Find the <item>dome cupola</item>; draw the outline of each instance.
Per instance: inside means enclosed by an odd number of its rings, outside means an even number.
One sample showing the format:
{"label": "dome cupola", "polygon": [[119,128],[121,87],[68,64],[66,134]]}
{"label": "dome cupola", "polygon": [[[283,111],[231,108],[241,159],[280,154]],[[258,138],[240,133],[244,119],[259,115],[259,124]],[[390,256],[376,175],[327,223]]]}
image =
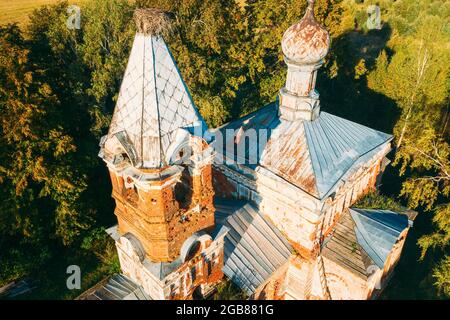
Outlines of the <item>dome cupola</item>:
{"label": "dome cupola", "polygon": [[282,40],[282,49],[284,54],[287,59],[295,63],[302,64],[315,64],[321,61],[326,55],[329,49],[330,39],[328,31],[317,22],[314,16],[314,0],[308,0],[309,4],[304,17],[297,23],[291,26],[284,34]]}
{"label": "dome cupola", "polygon": [[315,89],[317,71],[323,63],[324,58],[328,52],[330,43],[330,37],[328,31],[317,22],[314,16],[314,0],[308,0],[309,4],[305,14],[299,22],[293,25],[285,32],[281,43],[285,61],[288,67],[286,82],[285,86],[280,90],[279,97],[279,117],[289,121],[306,120],[312,121],[319,116],[320,112],[319,94]]}

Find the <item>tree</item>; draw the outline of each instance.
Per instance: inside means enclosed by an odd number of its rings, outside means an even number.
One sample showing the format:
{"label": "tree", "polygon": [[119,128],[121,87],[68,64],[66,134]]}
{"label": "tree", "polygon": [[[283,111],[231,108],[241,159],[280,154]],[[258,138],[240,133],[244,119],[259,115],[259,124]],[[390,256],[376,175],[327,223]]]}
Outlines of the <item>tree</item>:
{"label": "tree", "polygon": [[[48,238],[59,234],[64,241],[70,242],[77,233],[86,226],[87,216],[77,216],[77,197],[86,186],[71,165],[71,156],[75,154],[76,148],[71,137],[59,122],[60,117],[59,100],[53,89],[42,76],[42,71],[31,62],[31,43],[25,40],[16,25],[0,26],[0,111],[0,129],[2,133],[0,137],[0,180],[2,187],[0,208],[1,212],[1,225],[0,230],[2,246],[7,243],[11,251],[1,250],[2,261],[7,261],[1,268],[2,278],[14,278],[45,259],[48,255]],[[7,267],[11,265],[15,266],[12,274]],[[28,257],[33,256],[34,260]]]}
{"label": "tree", "polygon": [[89,83],[85,93],[92,98],[92,103],[89,107],[89,113],[95,121],[91,129],[98,139],[108,127],[118,94],[122,78],[126,65],[134,34],[134,26],[132,19],[134,6],[129,1],[119,0],[94,0],[87,3],[83,10],[82,40],[77,46],[77,53],[83,63],[90,72]]}
{"label": "tree", "polygon": [[[287,1],[265,0],[248,0],[244,8],[245,12],[247,36],[240,45],[239,50],[245,58],[246,84],[241,90],[241,94],[238,105],[240,109],[238,115],[242,115],[255,110],[275,100],[279,90],[284,86],[287,67],[284,62],[281,46],[282,36],[287,29],[302,18],[307,5],[307,1],[293,0]],[[339,33],[336,22],[340,17],[340,1],[332,0],[317,1],[315,8],[315,15],[317,20],[329,29],[332,39]]]}
{"label": "tree", "polygon": [[[0,82],[1,134],[0,141],[0,181],[3,191],[0,196],[1,221],[0,232],[1,246],[10,248],[0,252],[2,263],[0,269],[0,280],[4,282],[35,270],[57,252],[77,247],[91,227],[111,220],[112,207],[108,179],[103,166],[98,158],[98,138],[109,122],[100,123],[97,109],[101,110],[103,119],[108,117],[107,108],[116,93],[125,67],[130,41],[121,41],[120,37],[114,38],[109,52],[105,52],[98,43],[102,44],[105,38],[120,34],[130,25],[123,8],[128,1],[114,2],[115,6],[108,7],[103,1],[98,1],[84,11],[85,30],[70,30],[66,28],[68,1],[38,9],[31,15],[26,40],[17,26],[1,27],[0,69],[1,77]],[[108,24],[107,14],[114,18],[123,17],[122,23]],[[102,218],[101,212],[111,218]],[[105,24],[100,29],[99,20]]]}
{"label": "tree", "polygon": [[[433,220],[437,228],[434,233],[422,237],[419,241],[423,258],[428,249],[437,247],[444,248],[450,244],[450,205],[449,201],[450,189],[450,139],[448,123],[450,54],[447,49],[449,30],[445,27],[450,7],[441,1],[423,0],[412,3],[405,1],[398,1],[392,5],[391,23],[395,33],[388,45],[394,54],[390,56],[384,51],[378,58],[376,68],[368,77],[369,87],[384,94],[394,100],[401,111],[400,118],[394,129],[396,144],[396,152],[394,164],[400,166],[400,175],[406,176],[400,195],[406,197],[411,208],[421,207],[425,210],[434,212]],[[446,274],[436,269],[435,276],[438,272],[441,283],[446,283],[442,279]],[[439,268],[446,264],[442,262]],[[448,293],[448,289],[442,291]]]}
{"label": "tree", "polygon": [[245,79],[243,75],[243,61],[238,52],[239,39],[245,31],[242,24],[242,13],[234,0],[192,0],[184,1],[178,0],[174,1],[156,0],[138,0],[137,7],[158,7],[168,12],[172,19],[172,32],[166,40],[174,56],[183,77],[187,84],[195,102],[209,126],[216,127],[226,122],[230,117],[233,104],[240,86]]}

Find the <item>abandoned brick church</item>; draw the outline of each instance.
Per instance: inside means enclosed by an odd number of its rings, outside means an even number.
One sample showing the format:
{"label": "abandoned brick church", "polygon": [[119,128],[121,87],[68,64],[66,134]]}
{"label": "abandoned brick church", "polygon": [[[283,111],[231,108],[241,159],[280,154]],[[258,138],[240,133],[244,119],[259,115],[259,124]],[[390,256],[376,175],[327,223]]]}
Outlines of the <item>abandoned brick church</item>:
{"label": "abandoned brick church", "polygon": [[161,12],[141,9],[137,21],[138,27],[108,134],[102,138],[100,154],[110,173],[118,225],[107,230],[116,242],[122,273],[95,287],[83,298],[90,299],[187,299],[207,297],[223,279],[228,278],[251,299],[371,299],[377,297],[386,284],[400,256],[414,214],[352,207],[358,199],[379,185],[382,173],[389,161],[386,156],[390,149],[392,136],[322,111],[318,92],[315,88],[316,76],[330,45],[329,33],[315,20],[313,8],[314,0],[309,0],[309,5],[303,18],[285,32],[281,45],[288,70],[285,86],[280,88],[277,100],[253,113],[216,129],[208,128],[196,107],[160,31],[147,21]]}

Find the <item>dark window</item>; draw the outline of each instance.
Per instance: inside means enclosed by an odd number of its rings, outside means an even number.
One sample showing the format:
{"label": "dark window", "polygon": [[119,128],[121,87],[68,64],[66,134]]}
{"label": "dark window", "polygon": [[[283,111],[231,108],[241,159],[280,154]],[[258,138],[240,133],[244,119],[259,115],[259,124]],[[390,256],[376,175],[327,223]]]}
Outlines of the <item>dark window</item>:
{"label": "dark window", "polygon": [[185,209],[189,208],[192,202],[192,179],[187,168],[186,167],[183,171],[180,181],[175,185],[174,194],[175,192],[175,198],[177,202],[178,202],[181,209]]}
{"label": "dark window", "polygon": [[192,282],[194,283],[196,279],[196,271],[197,273],[196,268],[196,266],[194,265],[191,269],[191,274]]}
{"label": "dark window", "polygon": [[196,243],[192,245],[186,257],[186,261],[188,261],[195,257],[199,252],[201,247],[201,243],[197,241]]}

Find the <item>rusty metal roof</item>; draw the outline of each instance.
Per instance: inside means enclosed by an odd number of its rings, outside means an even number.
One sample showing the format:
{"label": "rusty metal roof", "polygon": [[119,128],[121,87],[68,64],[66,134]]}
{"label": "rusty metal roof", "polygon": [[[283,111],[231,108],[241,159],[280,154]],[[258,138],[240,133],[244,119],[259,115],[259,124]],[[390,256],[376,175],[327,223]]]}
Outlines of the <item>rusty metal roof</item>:
{"label": "rusty metal roof", "polygon": [[330,37],[328,31],[318,23],[314,16],[314,11],[313,7],[314,1],[309,1],[309,5],[303,18],[297,23],[287,29],[283,36],[282,43],[283,54],[290,60],[297,63],[306,64],[313,64],[318,62],[324,58],[328,52],[330,44]]}
{"label": "rusty metal roof", "polygon": [[[337,184],[348,173],[362,164],[382,148],[391,140],[392,136],[325,112],[321,112],[319,117],[312,121],[286,121],[278,117],[278,103],[275,102],[249,115],[228,124],[218,129],[222,137],[218,136],[216,131],[216,139],[225,139],[225,143],[220,147],[216,140],[217,151],[231,159],[254,170],[263,167],[317,198],[321,199],[332,193]],[[249,143],[245,136],[252,129],[258,132],[266,130],[268,139],[258,136],[258,142],[253,141]],[[235,130],[235,136],[241,139],[226,139],[226,134],[227,129]],[[245,153],[241,154],[237,151],[244,149]]]}
{"label": "rusty metal roof", "polygon": [[128,147],[132,148],[137,167],[146,168],[157,168],[165,166],[166,152],[174,141],[179,128],[186,128],[190,131],[199,126],[203,128],[201,132],[207,128],[204,121],[198,112],[171,54],[166,44],[161,36],[152,36],[137,33],[135,37],[125,74],[122,82],[118,99],[109,131],[108,137],[119,134],[126,137]]}
{"label": "rusty metal roof", "polygon": [[227,199],[221,199],[215,198],[216,214],[216,221],[221,229],[225,228],[227,231],[224,244],[224,262],[223,271],[226,276],[249,295],[250,295],[276,271],[280,267],[287,262],[292,250],[290,245],[280,231],[267,220],[263,216],[256,208],[245,202]]}
{"label": "rusty metal roof", "polygon": [[333,231],[324,242],[322,250],[322,255],[326,258],[335,262],[365,281],[370,273],[370,266],[374,264],[373,260],[369,256],[359,243],[356,236],[356,225],[347,209],[339,219]]}

